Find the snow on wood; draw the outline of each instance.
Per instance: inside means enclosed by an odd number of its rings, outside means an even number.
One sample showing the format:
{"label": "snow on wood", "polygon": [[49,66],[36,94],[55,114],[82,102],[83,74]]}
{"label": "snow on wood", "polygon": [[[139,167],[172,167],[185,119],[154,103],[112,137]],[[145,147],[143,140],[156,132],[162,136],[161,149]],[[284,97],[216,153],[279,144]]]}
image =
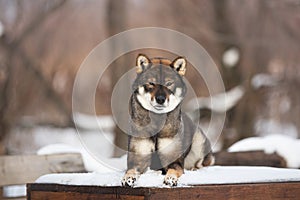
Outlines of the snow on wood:
{"label": "snow on wood", "polygon": [[[127,157],[125,156],[124,156],[120,158],[111,158],[96,156],[91,152],[90,153],[87,149],[82,146],[78,148],[65,144],[52,144],[44,147],[40,149],[37,153],[39,155],[49,155],[67,153],[81,153],[84,164],[86,170],[90,172],[112,172],[118,170],[124,170],[126,167],[126,161]],[[101,141],[97,142],[101,145]]]}
{"label": "snow on wood", "polygon": [[8,198],[22,197],[26,196],[26,185],[16,185],[12,186],[4,186],[3,189],[3,197]]}
{"label": "snow on wood", "polygon": [[[294,169],[286,169],[267,167],[246,167],[238,166],[240,167],[211,166],[195,171],[190,171],[186,170],[184,174],[180,178],[178,187],[185,187],[193,185],[212,184],[225,184],[250,183],[275,182],[300,181],[300,170]],[[123,170],[122,172],[102,173],[71,174],[53,174],[45,175],[36,180],[36,183],[48,183],[72,185],[84,185],[107,186],[121,186],[121,180],[124,174]],[[141,175],[137,182],[136,187],[168,187],[162,184],[164,176],[158,171],[149,170],[144,174]]]}
{"label": "snow on wood", "polygon": [[281,156],[286,160],[287,164],[288,167],[293,168],[300,168],[300,141],[299,139],[295,139],[284,135],[268,135],[270,136],[260,137],[253,137],[244,139],[232,145],[228,150],[229,152],[252,151],[256,151],[263,150],[265,153],[270,154],[276,153]]}

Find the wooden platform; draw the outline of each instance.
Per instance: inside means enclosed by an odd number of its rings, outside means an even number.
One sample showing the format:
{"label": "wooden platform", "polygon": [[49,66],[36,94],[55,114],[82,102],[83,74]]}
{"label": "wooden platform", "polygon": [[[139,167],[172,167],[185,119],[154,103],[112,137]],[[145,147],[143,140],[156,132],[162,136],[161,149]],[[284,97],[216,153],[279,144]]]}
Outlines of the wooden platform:
{"label": "wooden platform", "polygon": [[159,200],[160,199],[164,200],[171,199],[186,199],[190,200],[195,199],[199,199],[203,200],[210,199],[262,199],[266,200],[283,199],[300,199],[300,182],[282,182],[278,183],[233,184],[211,185],[205,185],[182,188],[183,187],[175,188],[135,188],[113,187],[87,186],[62,185],[56,184],[40,184],[36,183],[32,184],[27,184],[27,200],[44,200],[48,199],[63,200],[74,200],[81,199],[79,200],[118,199],[132,199],[136,200],[149,199]]}

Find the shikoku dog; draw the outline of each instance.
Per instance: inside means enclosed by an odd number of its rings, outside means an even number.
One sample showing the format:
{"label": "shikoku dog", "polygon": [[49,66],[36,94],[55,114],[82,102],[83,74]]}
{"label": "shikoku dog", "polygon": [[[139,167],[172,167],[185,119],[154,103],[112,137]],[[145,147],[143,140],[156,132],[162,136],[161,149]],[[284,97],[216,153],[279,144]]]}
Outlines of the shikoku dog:
{"label": "shikoku dog", "polygon": [[173,62],[167,59],[159,58],[150,59],[145,55],[139,54],[136,61],[137,69],[137,77],[133,84],[133,93],[131,97],[129,107],[131,119],[130,124],[130,132],[128,148],[127,170],[125,175],[122,180],[122,186],[134,186],[135,182],[141,174],[145,172],[153,160],[153,153],[159,158],[161,169],[166,175],[164,179],[165,184],[171,186],[176,186],[178,179],[184,172],[184,168],[189,169],[198,169],[204,166],[208,166],[214,164],[214,158],[212,154],[210,143],[198,126],[191,121],[186,114],[181,111],[181,104],[186,93],[186,87],[182,77],[185,75],[187,62],[183,57],[176,58]]}

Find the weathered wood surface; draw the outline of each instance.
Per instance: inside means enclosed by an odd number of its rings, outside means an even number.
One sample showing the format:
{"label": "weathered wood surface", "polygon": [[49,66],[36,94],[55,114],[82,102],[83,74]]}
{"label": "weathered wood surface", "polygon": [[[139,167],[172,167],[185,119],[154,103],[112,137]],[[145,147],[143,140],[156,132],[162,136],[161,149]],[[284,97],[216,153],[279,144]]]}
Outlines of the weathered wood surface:
{"label": "weathered wood surface", "polygon": [[269,183],[237,184],[205,185],[182,188],[135,188],[113,187],[87,186],[57,185],[59,184],[27,184],[27,200],[45,200],[49,199],[64,200],[79,200],[114,199],[136,199],[161,200],[191,199],[199,199],[203,200],[210,199],[256,199],[272,200],[277,199],[299,199],[300,195],[300,182],[283,182],[279,183]]}
{"label": "weathered wood surface", "polygon": [[287,167],[285,159],[275,153],[271,154],[266,154],[262,151],[258,151],[238,152],[231,152],[221,151],[223,152],[218,152],[214,154],[215,156],[215,163],[216,165],[227,166],[263,166],[280,167],[282,168]]}
{"label": "weathered wood surface", "polygon": [[33,182],[39,177],[46,174],[53,173],[57,173],[80,172],[84,172],[85,170],[81,155],[81,154],[74,153],[72,154],[66,154],[44,155],[35,155],[13,156],[0,156],[0,186],[11,185],[25,184],[26,183]]}
{"label": "weathered wood surface", "polygon": [[4,197],[0,200],[26,200],[26,197],[18,197],[6,198]]}

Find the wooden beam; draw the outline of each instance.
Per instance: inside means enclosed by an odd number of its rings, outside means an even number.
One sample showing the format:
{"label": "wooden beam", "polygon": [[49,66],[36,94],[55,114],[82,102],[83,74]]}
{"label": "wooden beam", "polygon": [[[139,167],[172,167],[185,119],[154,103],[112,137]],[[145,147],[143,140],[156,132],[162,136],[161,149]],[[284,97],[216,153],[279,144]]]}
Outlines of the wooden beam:
{"label": "wooden beam", "polygon": [[80,172],[84,172],[85,170],[81,155],[81,154],[74,153],[72,154],[66,154],[44,155],[34,155],[12,156],[0,156],[0,186],[11,185],[25,184],[26,183],[33,182],[39,177],[46,174],[53,173],[57,173]]}
{"label": "wooden beam", "polygon": [[229,152],[224,151],[220,152],[214,153],[215,157],[215,163],[216,165],[227,166],[267,166],[284,168],[288,166],[287,165],[285,159],[275,153],[271,154],[267,154],[262,151],[258,151],[238,152]]}
{"label": "wooden beam", "polygon": [[87,186],[83,186],[51,184],[40,184],[36,183],[27,185],[27,200],[33,200],[54,199],[61,200],[92,199],[90,200],[103,199],[143,199],[154,200],[161,199],[165,200],[172,199],[199,199],[203,200],[210,199],[262,199],[266,200],[281,199],[299,199],[300,193],[300,182],[279,182],[275,183],[260,183],[238,184],[205,185],[200,185],[191,187],[177,188],[135,188],[113,187]]}

